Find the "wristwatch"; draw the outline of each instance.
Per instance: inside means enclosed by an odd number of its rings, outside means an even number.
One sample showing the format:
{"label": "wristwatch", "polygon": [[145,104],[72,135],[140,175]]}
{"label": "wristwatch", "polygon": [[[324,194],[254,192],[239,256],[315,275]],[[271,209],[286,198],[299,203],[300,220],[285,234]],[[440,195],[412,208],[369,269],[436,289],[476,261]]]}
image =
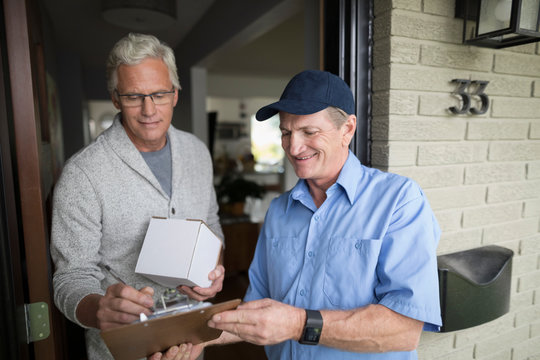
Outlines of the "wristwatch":
{"label": "wristwatch", "polygon": [[323,324],[323,319],[320,311],[306,309],[306,322],[303,331],[302,335],[299,341],[300,344],[313,345],[318,345],[319,341],[322,330]]}

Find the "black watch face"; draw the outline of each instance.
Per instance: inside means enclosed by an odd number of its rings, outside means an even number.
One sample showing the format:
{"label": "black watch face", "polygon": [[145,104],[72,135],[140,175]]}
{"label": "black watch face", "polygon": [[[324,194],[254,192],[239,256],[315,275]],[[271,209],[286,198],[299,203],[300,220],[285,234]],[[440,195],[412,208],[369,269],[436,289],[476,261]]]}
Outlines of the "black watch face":
{"label": "black watch face", "polygon": [[318,343],[321,333],[321,329],[319,328],[313,328],[309,327],[305,329],[303,340],[303,341],[311,343]]}

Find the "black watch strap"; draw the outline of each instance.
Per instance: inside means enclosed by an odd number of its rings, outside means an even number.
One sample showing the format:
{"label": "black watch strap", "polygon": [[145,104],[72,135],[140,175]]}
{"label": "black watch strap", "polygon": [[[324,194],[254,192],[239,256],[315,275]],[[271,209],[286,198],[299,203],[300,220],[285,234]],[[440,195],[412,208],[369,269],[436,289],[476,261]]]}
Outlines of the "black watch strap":
{"label": "black watch strap", "polygon": [[320,311],[306,309],[306,321],[302,335],[299,341],[300,344],[315,345],[319,343],[320,336],[322,331],[323,323],[323,319]]}

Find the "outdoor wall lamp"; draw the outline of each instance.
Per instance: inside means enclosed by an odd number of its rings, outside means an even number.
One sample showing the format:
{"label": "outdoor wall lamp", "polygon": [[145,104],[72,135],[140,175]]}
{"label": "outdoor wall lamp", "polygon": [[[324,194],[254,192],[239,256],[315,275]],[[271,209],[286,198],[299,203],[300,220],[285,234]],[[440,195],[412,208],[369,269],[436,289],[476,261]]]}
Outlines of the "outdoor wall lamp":
{"label": "outdoor wall lamp", "polygon": [[501,48],[520,45],[540,41],[539,23],[540,19],[540,0],[456,0],[455,17],[463,18],[463,43],[465,44],[493,48]]}

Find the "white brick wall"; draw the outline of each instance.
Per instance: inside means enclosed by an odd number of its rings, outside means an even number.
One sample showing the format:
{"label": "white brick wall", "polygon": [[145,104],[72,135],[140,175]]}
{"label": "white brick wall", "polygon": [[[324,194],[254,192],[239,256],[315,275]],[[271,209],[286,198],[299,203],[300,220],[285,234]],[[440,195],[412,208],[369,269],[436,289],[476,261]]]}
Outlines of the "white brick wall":
{"label": "white brick wall", "polygon": [[493,57],[492,52],[488,50],[481,50],[473,49],[459,45],[437,44],[428,44],[426,45],[420,45],[421,53],[420,63],[424,65],[437,67],[452,68],[479,71],[484,71],[492,67]]}
{"label": "white brick wall", "polygon": [[493,70],[495,73],[499,73],[517,75],[521,75],[529,77],[540,77],[540,62],[536,61],[530,61],[530,54],[517,54],[514,52],[500,52],[496,54],[496,59]]}
{"label": "white brick wall", "polygon": [[521,140],[527,139],[529,128],[529,122],[514,119],[502,120],[496,120],[492,118],[487,119],[480,119],[468,122],[466,140]]}
{"label": "white brick wall", "polygon": [[486,163],[474,164],[465,166],[465,175],[464,184],[476,184],[500,182],[510,182],[514,181],[525,180],[526,169],[524,163],[507,162]]}
{"label": "white brick wall", "polygon": [[[413,143],[405,143],[393,144],[391,149],[387,141],[374,141],[372,145],[372,162],[379,164],[381,167],[388,166],[389,163],[396,164],[403,166],[415,165],[417,156],[417,144]],[[540,171],[540,166],[538,166],[538,167]]]}
{"label": "white brick wall", "polygon": [[527,167],[527,179],[536,179],[540,178],[540,161],[531,161],[533,162],[528,162]]}
{"label": "white brick wall", "polygon": [[482,242],[482,229],[478,229],[466,230],[461,229],[457,231],[446,231],[442,233],[438,251],[440,254],[444,254],[473,248],[481,246]]}
{"label": "white brick wall", "polygon": [[536,98],[520,98],[510,97],[506,98],[498,97],[493,97],[492,106],[492,116],[498,118],[523,118],[534,119],[540,112],[540,99]]}
{"label": "white brick wall", "polygon": [[539,199],[535,199],[533,200],[529,200],[525,201],[523,213],[523,217],[533,217],[540,216],[540,201]]}
{"label": "white brick wall", "polygon": [[[463,208],[475,206],[479,206],[486,203],[485,202],[487,191],[487,186],[478,185],[476,186],[468,186],[448,187],[433,189],[425,189],[426,196],[428,197],[432,208],[436,210],[452,208]],[[414,179],[414,175],[410,177]]]}
{"label": "white brick wall", "polygon": [[507,142],[500,141],[498,142],[491,142],[490,144],[489,159],[494,161],[511,160],[536,160],[540,158],[540,141],[519,141]]}
{"label": "white brick wall", "polygon": [[[454,0],[375,0],[375,7],[372,145],[372,166],[410,177],[420,184],[428,197],[443,231],[438,250],[439,255],[491,244],[507,247],[514,251],[510,312],[497,319],[476,327],[448,333],[423,333],[418,351],[420,359],[540,360],[540,46],[535,44],[497,50],[461,45],[462,20],[454,18]],[[491,102],[488,112],[480,116],[454,115],[447,109],[452,106],[461,107],[460,98],[451,93],[457,89],[451,80],[457,78],[490,81],[485,91]],[[473,98],[472,106],[479,107],[479,99]]]}
{"label": "white brick wall", "polygon": [[476,358],[481,358],[503,351],[503,350],[528,340],[529,336],[529,326],[523,326],[516,329],[512,327],[508,327],[506,332],[490,338],[484,339],[480,339],[475,345],[475,349],[474,354]]}
{"label": "white brick wall", "polygon": [[540,97],[540,81],[536,81],[536,79],[533,83],[533,86],[532,93],[534,97]]}

